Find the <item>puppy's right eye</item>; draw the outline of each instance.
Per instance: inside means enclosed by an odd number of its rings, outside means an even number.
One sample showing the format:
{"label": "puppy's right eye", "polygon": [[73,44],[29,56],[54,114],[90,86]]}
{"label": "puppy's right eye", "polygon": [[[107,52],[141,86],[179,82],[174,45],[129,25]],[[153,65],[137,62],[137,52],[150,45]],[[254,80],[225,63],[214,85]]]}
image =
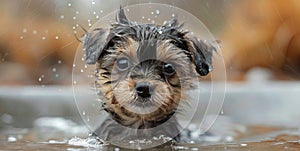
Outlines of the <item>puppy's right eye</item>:
{"label": "puppy's right eye", "polygon": [[128,69],[129,67],[129,59],[125,57],[121,57],[123,58],[119,58],[116,63],[117,63],[116,66],[119,71],[124,71]]}

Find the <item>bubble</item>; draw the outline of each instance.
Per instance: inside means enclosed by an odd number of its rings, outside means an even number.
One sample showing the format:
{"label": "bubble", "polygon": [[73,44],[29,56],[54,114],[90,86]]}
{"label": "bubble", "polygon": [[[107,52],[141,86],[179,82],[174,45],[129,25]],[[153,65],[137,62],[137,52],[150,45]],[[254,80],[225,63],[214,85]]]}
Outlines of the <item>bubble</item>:
{"label": "bubble", "polygon": [[64,19],[64,15],[62,15],[61,14],[60,19]]}
{"label": "bubble", "polygon": [[52,72],[56,72],[57,69],[56,68],[52,68]]}
{"label": "bubble", "polygon": [[[74,94],[76,101],[77,107],[83,118],[86,123],[92,132],[99,128],[99,121],[104,121],[107,116],[107,112],[103,111],[99,104],[105,98],[94,89],[90,90],[84,89],[80,86],[89,84],[94,82],[97,78],[97,76],[94,76],[101,73],[94,70],[97,65],[86,65],[83,48],[83,44],[80,44],[77,50],[76,55],[73,66],[73,75],[72,79]],[[132,20],[133,22],[140,23],[151,23],[161,25],[164,20],[168,27],[170,20],[171,20],[178,15],[178,18],[184,18],[184,20],[177,20],[180,24],[184,22],[184,28],[181,30],[188,29],[195,32],[194,36],[201,36],[201,39],[208,39],[210,42],[213,38],[202,22],[198,20],[193,16],[183,10],[177,8],[172,6],[167,5],[153,4],[146,4],[144,5],[128,6],[124,8],[126,14],[128,18],[137,18],[137,20]],[[198,95],[201,91],[195,90],[195,97],[193,94],[192,98],[195,102],[190,102],[192,107],[191,109],[189,108],[187,112],[181,114],[185,114],[184,118],[178,118],[181,119],[186,119],[188,125],[190,120],[194,120],[194,111],[199,108],[198,102]],[[105,16],[95,23],[89,31],[90,31],[96,28],[105,28],[111,24],[111,23],[115,23],[115,14],[111,13],[113,14]],[[110,143],[114,145],[121,146],[127,148],[131,148],[138,149],[138,143],[135,143],[135,141],[129,140],[123,146],[122,142],[115,141]],[[82,92],[87,92],[86,95],[92,99],[81,99]],[[91,18],[99,18],[97,10],[97,14],[92,10],[91,14],[96,16]],[[193,124],[198,125],[198,115],[195,115],[195,120]],[[208,130],[203,126],[203,118],[201,121],[202,125],[198,127],[205,129],[201,132]],[[149,146],[155,146],[162,143],[157,143],[152,142]],[[146,146],[139,146],[141,150],[148,147]],[[217,110],[215,115],[219,115],[221,110]],[[164,30],[158,31],[159,34],[163,34]],[[210,101],[210,98],[204,98],[205,101]],[[200,130],[197,134],[197,138],[200,136]],[[92,24],[90,20],[87,20],[89,24]],[[183,124],[179,125],[183,127],[187,126]],[[198,150],[195,146],[192,150]],[[216,96],[211,93],[212,98]],[[213,90],[212,85],[209,90]],[[159,127],[155,127],[154,129],[159,129]],[[130,13],[127,13],[129,10],[130,7]],[[154,45],[154,42],[149,44]],[[156,138],[160,141],[161,140],[157,137]],[[150,17],[152,13],[153,17]],[[216,100],[220,100],[217,97]],[[128,143],[134,143],[129,145]],[[100,12],[103,13],[102,9]],[[210,123],[208,121],[208,126]],[[94,23],[94,20],[91,21]],[[155,134],[152,136],[156,136]]]}

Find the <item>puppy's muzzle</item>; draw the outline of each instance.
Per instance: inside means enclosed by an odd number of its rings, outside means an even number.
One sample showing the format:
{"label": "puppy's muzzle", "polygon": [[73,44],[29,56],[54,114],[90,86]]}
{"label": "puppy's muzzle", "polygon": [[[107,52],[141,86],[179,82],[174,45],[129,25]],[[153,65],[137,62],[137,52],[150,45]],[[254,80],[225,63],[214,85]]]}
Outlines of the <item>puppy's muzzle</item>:
{"label": "puppy's muzzle", "polygon": [[140,82],[136,84],[135,89],[136,92],[139,97],[146,98],[150,98],[154,91],[154,86],[147,82]]}

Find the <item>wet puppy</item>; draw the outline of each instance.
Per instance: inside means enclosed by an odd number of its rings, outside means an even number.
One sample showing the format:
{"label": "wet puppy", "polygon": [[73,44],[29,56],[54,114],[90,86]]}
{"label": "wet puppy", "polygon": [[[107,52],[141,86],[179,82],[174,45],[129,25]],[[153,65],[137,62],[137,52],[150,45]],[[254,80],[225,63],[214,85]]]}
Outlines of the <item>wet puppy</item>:
{"label": "wet puppy", "polygon": [[[183,32],[182,25],[178,23],[176,18],[162,25],[136,23],[127,19],[123,9],[120,10],[116,18],[116,23],[112,24],[109,29],[98,28],[86,33],[83,44],[83,47],[86,53],[86,62],[89,64],[96,64],[96,86],[103,104],[102,107],[110,116],[95,133],[102,138],[110,140],[119,140],[123,138],[145,138],[162,135],[174,138],[179,132],[177,121],[173,115],[177,112],[180,101],[187,101],[182,92],[195,88],[193,85],[199,77],[208,75],[212,68],[212,53],[217,49],[211,45],[194,37],[188,36],[188,32]],[[154,128],[160,127],[159,130]]]}

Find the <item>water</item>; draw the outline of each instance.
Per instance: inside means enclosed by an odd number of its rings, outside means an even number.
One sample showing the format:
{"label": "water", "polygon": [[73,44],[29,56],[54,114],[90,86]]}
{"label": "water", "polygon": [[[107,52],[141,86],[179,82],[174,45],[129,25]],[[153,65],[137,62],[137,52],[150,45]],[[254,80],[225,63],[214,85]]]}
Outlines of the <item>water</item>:
{"label": "water", "polygon": [[[104,151],[108,150],[115,151],[127,151],[128,149],[111,145],[96,137],[87,135],[88,131],[80,131],[69,128],[74,127],[81,127],[71,121],[61,118],[42,118],[37,120],[34,128],[30,129],[15,128],[9,127],[5,128],[0,131],[0,150],[63,150],[74,151],[97,150]],[[298,129],[291,129],[275,127],[256,126],[247,127],[247,132],[234,137],[231,141],[227,142],[224,140],[215,140],[203,139],[206,137],[213,137],[208,135],[200,136],[196,140],[188,142],[177,142],[165,140],[163,137],[159,138],[155,138],[159,141],[168,141],[168,142],[160,146],[146,150],[162,151],[165,150],[187,150],[196,151],[200,150],[215,151],[221,151],[226,150],[233,151],[246,150],[265,151],[288,150],[299,150],[300,146],[299,142],[300,138]],[[132,141],[128,145],[139,143],[149,143],[149,140],[138,140]],[[50,124],[41,124],[48,120],[55,121]],[[53,131],[44,131],[45,128],[49,128]],[[61,134],[63,133],[71,133],[72,135]],[[79,129],[84,130],[84,126]],[[199,140],[203,140],[200,143]]]}

